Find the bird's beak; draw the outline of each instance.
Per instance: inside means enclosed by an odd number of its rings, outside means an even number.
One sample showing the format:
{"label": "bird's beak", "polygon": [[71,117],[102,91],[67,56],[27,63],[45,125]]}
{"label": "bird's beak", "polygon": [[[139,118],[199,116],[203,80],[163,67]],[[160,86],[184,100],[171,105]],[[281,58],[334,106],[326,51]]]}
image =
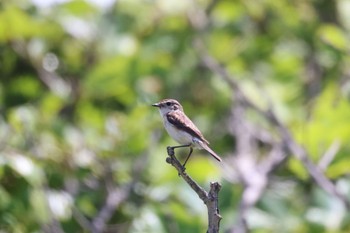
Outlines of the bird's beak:
{"label": "bird's beak", "polygon": [[156,104],[152,104],[152,106],[157,107],[161,106],[158,104],[160,103],[154,103]]}

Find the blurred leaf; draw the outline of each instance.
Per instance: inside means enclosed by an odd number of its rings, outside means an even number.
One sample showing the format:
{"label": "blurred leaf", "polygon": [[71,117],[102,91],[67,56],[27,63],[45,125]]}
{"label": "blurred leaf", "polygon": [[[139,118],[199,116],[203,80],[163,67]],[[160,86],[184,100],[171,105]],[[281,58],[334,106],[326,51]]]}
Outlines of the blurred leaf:
{"label": "blurred leaf", "polygon": [[198,150],[194,150],[194,151],[186,166],[192,177],[195,180],[200,184],[204,185],[212,180],[216,180],[220,179],[220,172],[217,161],[209,154],[203,150],[199,151]]}
{"label": "blurred leaf", "polygon": [[97,9],[94,7],[88,2],[80,0],[75,0],[73,1],[69,1],[65,3],[60,6],[61,9],[66,11],[71,14],[78,16],[82,16],[90,14],[97,13]]}
{"label": "blurred leaf", "polygon": [[47,120],[47,122],[50,122],[54,120],[57,116],[60,110],[62,109],[64,102],[60,97],[51,93],[46,93],[48,94],[44,96],[41,101],[41,105],[40,107],[43,120]]}
{"label": "blurred leaf", "polygon": [[215,7],[212,14],[214,18],[215,22],[220,23],[218,24],[223,24],[227,23],[228,24],[236,22],[234,21],[240,19],[240,17],[244,17],[244,7],[240,4],[235,4],[235,2],[227,1],[219,1],[217,7]]}
{"label": "blurred leaf", "polygon": [[6,97],[9,101],[7,102],[11,101],[12,105],[16,105],[25,103],[36,100],[39,94],[43,92],[41,89],[41,86],[37,79],[36,79],[31,76],[22,76],[18,77],[14,77],[14,81],[10,82],[6,89]]}
{"label": "blurred leaf", "polygon": [[78,111],[77,113],[78,119],[81,125],[89,125],[93,127],[91,128],[97,128],[102,129],[104,125],[104,115],[102,111],[101,111],[95,106],[88,102],[82,102],[78,107]]}
{"label": "blurred leaf", "polygon": [[165,232],[165,230],[158,216],[154,214],[154,211],[150,208],[152,207],[144,207],[146,208],[139,209],[139,217],[134,219],[134,220],[131,227],[131,232],[135,232],[136,233],[140,232],[144,233],[161,232]]}
{"label": "blurred leaf", "polygon": [[39,166],[32,160],[30,158],[23,156],[25,155],[17,154],[14,153],[9,156],[7,156],[7,157],[9,164],[12,168],[14,170],[24,178],[32,185],[35,187],[39,186],[39,185],[43,184],[44,180],[45,180],[43,172]]}
{"label": "blurred leaf", "polygon": [[[334,179],[349,173],[350,160],[347,158],[346,158],[339,160],[339,161],[332,164],[327,168],[327,173],[326,171],[327,176],[333,179]],[[346,156],[349,157],[349,155]]]}
{"label": "blurred leaf", "polygon": [[52,38],[53,36],[57,37],[59,32],[60,32],[60,28],[56,24],[52,23],[43,22],[30,18],[25,12],[14,6],[7,6],[4,10],[0,12],[0,42],[8,41],[16,39],[27,39],[33,36],[38,36]]}
{"label": "blurred leaf", "polygon": [[0,200],[0,208],[2,209],[6,209],[9,205],[11,202],[11,197],[9,193],[1,186],[0,187],[0,194],[2,198]]}
{"label": "blurred leaf", "polygon": [[344,51],[348,50],[348,39],[342,30],[340,29],[335,25],[329,24],[324,24],[326,25],[321,25],[321,26],[318,31],[318,34],[322,40],[322,41],[331,46],[337,49]]}
{"label": "blurred leaf", "polygon": [[240,51],[235,51],[235,46],[238,42],[232,36],[232,35],[222,32],[216,32],[211,35],[210,40],[210,44],[212,45],[210,49],[215,57],[219,57],[221,61],[229,61],[233,58],[235,58],[236,53]]}
{"label": "blurred leaf", "polygon": [[44,224],[49,222],[50,220],[50,214],[46,200],[46,196],[43,190],[41,189],[35,189],[31,191],[30,197],[31,205],[33,209],[33,212],[40,223]]}
{"label": "blurred leaf", "polygon": [[304,180],[308,179],[309,177],[308,173],[303,165],[300,161],[294,158],[291,158],[288,163],[288,167],[299,179]]}
{"label": "blurred leaf", "polygon": [[129,104],[135,101],[135,94],[131,88],[131,77],[129,76],[134,68],[135,68],[132,63],[129,63],[130,60],[126,57],[115,57],[102,62],[93,69],[89,74],[84,85],[85,91],[87,95],[99,98],[103,98],[114,97],[120,101],[124,104]]}
{"label": "blurred leaf", "polygon": [[345,142],[350,140],[350,130],[344,126],[348,124],[348,120],[350,119],[350,105],[348,101],[338,93],[338,90],[333,86],[329,86],[318,99],[312,112],[312,116],[310,120],[305,127],[304,132],[306,132],[306,136],[304,133],[304,138],[307,138],[306,145],[311,154],[315,159],[322,155],[335,140],[339,140]]}

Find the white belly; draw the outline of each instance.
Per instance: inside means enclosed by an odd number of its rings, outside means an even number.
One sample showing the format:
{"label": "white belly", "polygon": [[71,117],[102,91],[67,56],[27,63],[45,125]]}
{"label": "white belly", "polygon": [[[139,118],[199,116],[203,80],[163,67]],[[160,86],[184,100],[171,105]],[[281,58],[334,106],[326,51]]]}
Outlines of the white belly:
{"label": "white belly", "polygon": [[182,145],[189,144],[193,144],[193,137],[189,134],[184,131],[180,130],[179,130],[173,126],[173,125],[166,121],[165,120],[164,125],[169,135],[176,141]]}

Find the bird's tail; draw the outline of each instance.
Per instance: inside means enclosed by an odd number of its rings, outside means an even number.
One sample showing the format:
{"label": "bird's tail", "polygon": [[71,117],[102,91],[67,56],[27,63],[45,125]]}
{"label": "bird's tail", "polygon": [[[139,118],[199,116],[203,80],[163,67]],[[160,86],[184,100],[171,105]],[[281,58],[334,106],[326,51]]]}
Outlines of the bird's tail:
{"label": "bird's tail", "polygon": [[214,158],[220,162],[223,160],[205,143],[201,143],[202,148],[212,155]]}

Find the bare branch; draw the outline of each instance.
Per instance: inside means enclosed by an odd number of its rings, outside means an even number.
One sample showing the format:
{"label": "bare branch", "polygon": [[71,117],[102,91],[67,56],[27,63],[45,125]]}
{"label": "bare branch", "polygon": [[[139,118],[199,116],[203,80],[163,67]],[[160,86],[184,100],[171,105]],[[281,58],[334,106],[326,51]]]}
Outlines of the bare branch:
{"label": "bare branch", "polygon": [[339,150],[340,149],[340,145],[341,143],[337,140],[335,140],[331,145],[327,151],[324,154],[319,161],[318,165],[320,169],[324,171],[329,165],[333,160],[335,156]]}
{"label": "bare branch", "polygon": [[74,218],[79,224],[82,227],[86,230],[92,232],[93,232],[93,227],[89,220],[83,215],[77,207],[73,206],[72,209],[72,213]]}
{"label": "bare branch", "polygon": [[[225,67],[220,64],[216,59],[209,55],[202,41],[200,36],[196,36],[193,41],[194,47],[202,63],[206,67],[218,77],[228,84],[232,89],[235,96],[235,100],[243,107],[252,109],[265,118],[270,125],[276,128],[282,141],[274,143],[275,151],[270,153],[269,160],[267,163],[263,164],[261,174],[266,176],[269,173],[279,164],[292,155],[299,159],[310,175],[314,179],[318,186],[325,190],[328,193],[340,199],[349,210],[350,208],[350,203],[349,199],[339,192],[335,186],[322,172],[322,167],[326,166],[335,154],[339,146],[335,145],[328,150],[320,162],[321,167],[316,165],[311,161],[310,157],[304,148],[296,142],[288,128],[283,124],[282,124],[273,110],[272,104],[267,95],[261,91],[260,94],[267,100],[268,104],[267,109],[264,109],[258,106],[246,96],[238,82],[236,81],[235,77],[230,74]],[[203,11],[198,10],[195,14],[188,15],[192,27],[201,35],[207,29],[202,25],[210,25],[210,21],[209,14]],[[199,17],[202,21],[202,23],[198,23]]]}
{"label": "bare branch", "polygon": [[167,157],[166,162],[170,164],[175,167],[179,174],[197,194],[207,207],[208,213],[208,228],[207,233],[218,233],[220,224],[221,217],[219,213],[218,202],[218,194],[222,186],[217,182],[212,182],[210,185],[210,189],[209,194],[205,189],[200,186],[185,172],[184,168],[181,164],[176,158],[174,152],[170,146],[167,149],[169,157]]}
{"label": "bare branch", "polygon": [[109,220],[110,220],[118,206],[127,198],[130,191],[131,186],[129,184],[128,187],[124,188],[116,188],[108,193],[107,198],[105,204],[100,211],[97,216],[93,219],[92,224],[95,233],[103,232]]}
{"label": "bare branch", "polygon": [[282,140],[282,146],[287,154],[293,155],[300,160],[311,176],[319,186],[323,189],[328,193],[335,196],[341,200],[345,205],[350,210],[350,203],[348,199],[336,189],[335,185],[323,174],[321,169],[312,162],[309,158],[309,156],[305,150],[295,141],[287,127],[282,124],[272,109],[264,110],[260,108],[249,99],[245,95],[236,81],[228,74],[227,70],[223,67],[212,57],[208,55],[201,45],[200,47],[196,47],[200,55],[199,55],[205,66],[224,80],[233,90],[238,98],[238,101],[242,103],[244,107],[245,106],[250,108],[254,110],[261,115],[272,125],[277,128]]}

